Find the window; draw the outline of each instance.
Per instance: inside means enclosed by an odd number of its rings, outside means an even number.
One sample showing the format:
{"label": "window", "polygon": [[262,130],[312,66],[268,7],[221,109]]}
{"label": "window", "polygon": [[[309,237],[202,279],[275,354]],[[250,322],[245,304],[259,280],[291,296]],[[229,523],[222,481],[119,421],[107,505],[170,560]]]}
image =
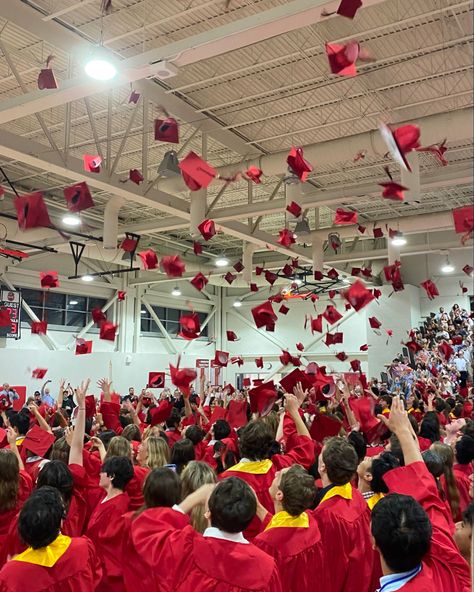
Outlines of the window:
{"label": "window", "polygon": [[[184,311],[184,310],[168,308],[164,308],[160,306],[152,306],[153,310],[171,337],[176,337],[180,329],[179,320],[180,317],[185,314],[189,314],[189,310]],[[141,333],[149,333],[162,335],[161,331],[158,326],[152,318],[147,308],[142,305],[141,314]],[[201,326],[207,317],[207,313],[200,313],[199,311],[198,315]],[[208,337],[208,325],[201,332],[201,337]]]}
{"label": "window", "polygon": [[[83,328],[91,318],[90,311],[97,307],[102,308],[106,303],[106,299],[96,298],[78,295],[62,294],[57,292],[27,289],[22,289],[22,296],[25,301],[31,308],[40,320],[45,320],[50,325],[75,328]],[[31,325],[31,320],[27,315],[23,315],[23,320],[29,325]]]}

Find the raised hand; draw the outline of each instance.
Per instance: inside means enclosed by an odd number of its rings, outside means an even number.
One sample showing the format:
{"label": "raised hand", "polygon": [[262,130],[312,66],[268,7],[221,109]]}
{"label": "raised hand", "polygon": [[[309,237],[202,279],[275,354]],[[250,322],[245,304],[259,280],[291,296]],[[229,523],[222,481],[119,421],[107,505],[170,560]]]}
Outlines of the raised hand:
{"label": "raised hand", "polygon": [[378,415],[378,417],[386,426],[391,432],[397,434],[406,430],[411,431],[411,426],[408,418],[408,414],[404,407],[401,397],[397,395],[392,400],[392,404],[389,418],[382,414]]}
{"label": "raised hand", "polygon": [[[285,408],[287,412],[291,415],[298,414],[298,410],[300,406],[299,401],[297,396],[292,394],[286,393],[285,396]],[[298,385],[294,390],[296,392],[298,387],[302,390],[299,382]]]}
{"label": "raised hand", "polygon": [[296,398],[298,402],[298,406],[301,406],[304,401],[308,395],[308,390],[303,390],[301,383],[302,382],[298,382],[294,388],[293,391],[294,395]]}
{"label": "raised hand", "polygon": [[112,382],[105,378],[102,379],[101,379],[97,382],[97,386],[101,389],[104,394],[106,394],[110,393],[110,389],[112,384]]}
{"label": "raised hand", "polygon": [[82,381],[81,385],[76,389],[76,397],[79,408],[85,408],[85,400],[89,386],[90,382],[90,378],[86,380]]}
{"label": "raised hand", "polygon": [[10,446],[10,448],[16,447],[16,434],[12,427],[7,427],[5,431],[6,431],[7,439],[8,443]]}

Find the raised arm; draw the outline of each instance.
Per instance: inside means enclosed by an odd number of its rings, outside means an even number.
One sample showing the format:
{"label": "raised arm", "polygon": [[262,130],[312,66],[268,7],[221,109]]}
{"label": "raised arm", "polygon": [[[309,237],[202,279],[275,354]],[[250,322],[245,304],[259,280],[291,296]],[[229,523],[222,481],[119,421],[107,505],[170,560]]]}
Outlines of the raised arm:
{"label": "raised arm", "polygon": [[299,413],[300,404],[304,401],[306,395],[302,388],[301,383],[298,383],[294,390],[294,394],[285,393],[285,408],[287,412],[293,420],[295,424],[297,433],[297,435],[311,437],[307,427]]}
{"label": "raised arm", "polygon": [[61,379],[60,382],[58,395],[57,404],[57,409],[61,409],[63,404],[64,399],[64,395],[65,387],[64,389],[65,383],[65,379]]}
{"label": "raised arm", "polygon": [[11,451],[14,453],[17,458],[19,465],[20,470],[24,470],[24,466],[23,461],[19,453],[18,448],[16,442],[16,434],[11,427],[6,427],[7,440],[10,446]]}
{"label": "raised arm", "polygon": [[32,413],[38,423],[39,427],[44,430],[52,434],[52,430],[50,426],[42,416],[39,411],[38,408],[35,403],[30,403],[28,406],[29,411]]}
{"label": "raised arm", "polygon": [[392,401],[389,419],[382,414],[377,417],[384,423],[389,430],[396,435],[400,443],[404,457],[405,466],[417,462],[423,462],[423,458],[420,450],[418,441],[412,429],[408,418],[408,414],[404,407],[402,400],[400,396],[395,396]]}
{"label": "raised arm", "polygon": [[69,464],[83,465],[83,450],[85,431],[86,414],[85,401],[86,396],[90,381],[90,378],[85,381],[83,381],[76,391],[76,396],[78,407],[76,421],[69,454]]}
{"label": "raised arm", "polygon": [[97,382],[98,387],[101,389],[104,396],[104,402],[111,402],[111,386],[112,382],[105,378],[103,378]]}

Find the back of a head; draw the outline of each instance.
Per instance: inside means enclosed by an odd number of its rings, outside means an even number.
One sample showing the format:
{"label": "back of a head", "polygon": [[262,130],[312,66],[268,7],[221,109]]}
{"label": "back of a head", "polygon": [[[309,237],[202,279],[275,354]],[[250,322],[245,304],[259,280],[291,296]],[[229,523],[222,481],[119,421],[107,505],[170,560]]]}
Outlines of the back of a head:
{"label": "back of a head", "polygon": [[439,454],[434,450],[427,449],[422,454],[423,459],[428,470],[433,476],[436,480],[437,479],[442,476],[444,471],[444,464],[443,460]]}
{"label": "back of a head", "polygon": [[68,466],[59,460],[53,460],[42,466],[37,479],[36,488],[38,489],[45,486],[53,487],[59,491],[62,496],[66,507],[68,507],[73,492],[74,482],[71,472]]}
{"label": "back of a head", "polygon": [[110,441],[105,458],[116,457],[120,456],[121,457],[132,458],[132,449],[130,441],[125,438],[121,436],[114,436]]}
{"label": "back of a head", "polygon": [[30,427],[30,414],[28,410],[22,409],[22,410],[9,416],[9,421],[12,428],[16,428],[20,435],[26,435]]}
{"label": "back of a head", "polygon": [[198,489],[205,484],[212,484],[217,482],[217,477],[215,471],[207,463],[200,461],[190,461],[181,474],[182,492],[183,498],[184,498]]}
{"label": "back of a head", "polygon": [[269,428],[262,420],[256,420],[250,422],[243,427],[239,433],[239,442],[240,454],[242,458],[247,458],[252,461],[263,460],[269,458],[270,452],[273,442],[273,438]]}
{"label": "back of a head", "polygon": [[97,437],[101,440],[104,445],[107,451],[109,445],[111,441],[116,435],[115,431],[111,430],[107,430],[99,433]]}
{"label": "back of a head", "polygon": [[176,442],[175,443],[171,451],[171,456],[170,460],[171,464],[175,464],[179,470],[185,466],[189,462],[195,459],[195,452],[194,447],[192,443],[189,439],[185,438]]}
{"label": "back of a head", "polygon": [[474,460],[474,439],[470,436],[465,434],[456,442],[455,447],[455,453],[457,462],[462,465],[466,465]]}
{"label": "back of a head", "polygon": [[209,499],[208,505],[211,516],[211,525],[225,532],[232,533],[240,533],[248,527],[255,515],[257,506],[256,499],[254,494],[246,482],[236,477],[229,477],[218,484],[212,493]]}
{"label": "back of a head", "polygon": [[168,445],[164,438],[155,436],[150,436],[146,439],[147,451],[147,458],[146,463],[148,467],[152,469],[162,467],[170,462],[170,450]]}
{"label": "back of a head", "polygon": [[181,420],[181,416],[177,408],[173,407],[172,411],[170,415],[166,421],[166,426],[168,429],[171,428],[176,428],[179,424]]}
{"label": "back of a head", "polygon": [[357,431],[351,431],[347,437],[347,440],[351,443],[355,450],[358,458],[358,463],[362,462],[366,456],[367,448],[367,443],[365,437],[361,432]]}
{"label": "back of a head", "polygon": [[426,513],[420,504],[410,496],[395,494],[390,494],[379,501],[372,510],[371,521],[371,530],[377,546],[383,558],[389,569],[396,573],[409,571],[417,567],[430,549],[432,532],[431,523]]}
{"label": "back of a head", "polygon": [[392,433],[389,440],[390,446],[390,452],[398,459],[399,463],[400,466],[404,466],[404,457],[402,449],[399,441],[397,435]]}
{"label": "back of a head", "polygon": [[204,439],[205,433],[200,426],[194,424],[186,428],[186,436],[193,444],[195,446],[201,442]]}
{"label": "back of a head", "polygon": [[51,450],[50,459],[53,460],[61,461],[66,464],[68,463],[70,451],[70,447],[65,437],[63,436],[56,440],[53,445]]}
{"label": "back of a head", "polygon": [[357,453],[351,443],[345,438],[336,436],[328,439],[325,443],[322,453],[322,459],[324,463],[329,481],[333,484],[338,485],[343,485],[349,483],[357,469],[358,463]]}
{"label": "back of a head", "polygon": [[20,468],[17,456],[10,449],[0,449],[0,513],[11,510],[16,506],[18,497]]}
{"label": "back of a head", "polygon": [[228,437],[231,433],[231,428],[229,424],[226,420],[222,419],[218,419],[213,425],[214,439],[221,440]]}
{"label": "back of a head", "polygon": [[129,441],[132,441],[141,442],[142,438],[141,434],[140,429],[137,424],[128,424],[123,430],[121,436],[126,439]]}
{"label": "back of a head", "polygon": [[383,452],[378,458],[374,458],[372,462],[371,471],[372,475],[371,488],[374,493],[388,493],[388,488],[383,479],[383,477],[387,472],[400,466],[398,458],[390,452]]}
{"label": "back of a head", "polygon": [[284,472],[281,477],[279,489],[283,494],[282,507],[287,513],[293,516],[298,516],[306,510],[312,507],[314,503],[316,495],[316,487],[313,477],[302,467],[298,465],[293,465],[290,469]]}
{"label": "back of a head", "polygon": [[123,491],[134,475],[134,471],[132,463],[129,458],[120,456],[106,458],[102,466],[101,471],[107,474],[112,480],[112,486],[115,488]]}
{"label": "back of a head", "polygon": [[427,412],[424,417],[422,421],[420,426],[419,435],[424,438],[431,440],[431,442],[440,441],[440,426],[438,417],[435,412]]}
{"label": "back of a head", "polygon": [[48,485],[34,491],[24,504],[19,516],[18,526],[18,530],[20,537],[26,544],[34,549],[38,549],[47,546],[53,542],[60,533],[61,523],[65,516],[65,510],[62,498],[58,490]]}
{"label": "back of a head", "polygon": [[176,472],[166,467],[154,468],[148,475],[144,483],[143,492],[146,508],[159,507],[171,507],[176,504],[179,504],[181,500],[181,486],[180,479]]}

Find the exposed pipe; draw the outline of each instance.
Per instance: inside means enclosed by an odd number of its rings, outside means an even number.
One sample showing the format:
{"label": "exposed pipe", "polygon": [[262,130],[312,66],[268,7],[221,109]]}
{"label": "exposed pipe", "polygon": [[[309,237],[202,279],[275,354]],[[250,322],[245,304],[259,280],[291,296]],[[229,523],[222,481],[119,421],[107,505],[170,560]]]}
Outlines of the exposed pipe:
{"label": "exposed pipe", "polygon": [[117,248],[119,223],[119,211],[126,201],[121,197],[115,196],[110,198],[105,207],[104,211],[103,234],[103,247],[107,250],[116,250]]}

